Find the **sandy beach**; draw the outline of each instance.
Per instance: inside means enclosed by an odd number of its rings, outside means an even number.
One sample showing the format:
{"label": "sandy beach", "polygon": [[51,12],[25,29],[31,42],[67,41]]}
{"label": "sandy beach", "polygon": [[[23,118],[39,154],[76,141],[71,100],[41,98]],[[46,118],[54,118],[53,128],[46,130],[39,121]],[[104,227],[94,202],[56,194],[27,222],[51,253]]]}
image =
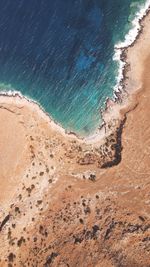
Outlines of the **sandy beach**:
{"label": "sandy beach", "polygon": [[0,267],[6,267],[36,266],[73,267],[77,266],[86,267],[150,267],[150,135],[150,121],[149,117],[150,95],[150,14],[148,14],[142,22],[142,32],[134,44],[125,51],[127,65],[124,83],[125,89],[122,95],[123,102],[109,103],[107,110],[102,116],[106,125],[93,136],[83,139],[79,139],[73,134],[67,134],[60,126],[56,124],[35,104],[17,96],[13,97],[0,96],[0,123],[1,127],[0,136],[0,226]]}

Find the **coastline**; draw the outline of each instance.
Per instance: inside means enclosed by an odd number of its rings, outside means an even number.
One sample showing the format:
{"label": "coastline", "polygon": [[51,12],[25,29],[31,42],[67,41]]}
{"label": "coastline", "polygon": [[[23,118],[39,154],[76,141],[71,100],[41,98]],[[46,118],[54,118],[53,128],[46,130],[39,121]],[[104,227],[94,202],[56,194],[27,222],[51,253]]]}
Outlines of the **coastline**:
{"label": "coastline", "polygon": [[142,22],[149,12],[150,10],[150,0],[146,0],[144,6],[142,5],[138,12],[135,15],[135,17],[132,22],[131,21],[132,26],[128,33],[125,35],[124,40],[125,41],[117,43],[114,47],[115,52],[114,55],[114,60],[119,62],[118,78],[114,90],[114,97],[118,98],[118,94],[116,97],[115,93],[117,93],[123,90],[124,86],[124,81],[125,77],[124,76],[124,72],[126,71],[126,67],[127,63],[126,60],[126,56],[124,56],[125,53],[128,48],[134,45],[139,36],[142,31]]}
{"label": "coastline", "polygon": [[[141,89],[142,91],[142,86],[140,83],[136,86],[132,86],[132,77],[131,79],[128,77],[130,72],[130,63],[132,56],[129,51],[133,49],[136,44],[142,37],[144,26],[145,28],[144,22],[146,18],[150,12],[150,1],[147,0],[144,7],[141,11],[136,14],[133,23],[134,27],[130,29],[129,33],[125,37],[125,41],[116,45],[114,49],[115,49],[114,60],[119,61],[120,66],[118,72],[119,72],[118,79],[117,83],[114,89],[114,98],[112,99],[107,98],[106,101],[104,110],[100,110],[102,119],[102,126],[100,126],[100,131],[104,133],[102,134],[103,138],[105,134],[107,137],[111,132],[115,131],[118,126],[118,119],[120,124],[126,113],[130,110],[132,106],[136,105],[136,93],[137,95]],[[101,133],[97,131],[91,136],[85,138],[87,142],[91,141],[95,143],[99,141],[98,135]],[[111,124],[111,120],[116,120],[116,125],[109,129],[106,125]],[[129,36],[129,41],[128,39]]]}
{"label": "coastline", "polygon": [[[125,40],[121,43],[114,45],[114,60],[119,62],[118,74],[118,78],[115,85],[114,90],[114,98],[112,99],[107,98],[105,104],[104,103],[105,108],[104,110],[100,110],[102,122],[98,129],[92,134],[88,136],[80,136],[73,131],[68,131],[58,122],[53,119],[49,113],[45,111],[44,107],[38,102],[23,95],[22,95],[20,91],[11,90],[7,91],[0,91],[0,96],[6,96],[16,98],[24,99],[33,104],[38,106],[41,111],[45,113],[46,117],[48,117],[50,122],[54,124],[54,128],[55,126],[61,134],[71,136],[69,137],[74,137],[81,141],[89,143],[95,143],[100,141],[109,135],[114,129],[108,131],[108,127],[105,126],[110,123],[111,119],[120,120],[120,109],[127,107],[131,103],[127,101],[128,95],[127,97],[125,86],[126,88],[126,76],[128,72],[128,59],[126,53],[127,50],[135,44],[142,32],[143,24],[142,26],[143,21],[148,14],[150,10],[150,0],[147,0],[144,5],[142,5],[139,11],[135,15],[135,17],[131,24],[133,26],[125,36]],[[113,111],[111,116],[109,110],[114,106],[116,106],[116,115]],[[122,104],[118,108],[118,102]],[[131,90],[129,94],[132,94]],[[117,124],[118,127],[118,121]],[[108,115],[109,112],[109,117]]]}
{"label": "coastline", "polygon": [[74,132],[67,132],[65,128],[62,127],[60,123],[55,121],[50,115],[48,112],[46,112],[44,108],[38,102],[23,95],[22,95],[20,91],[11,90],[7,92],[3,91],[0,91],[0,97],[1,99],[6,98],[14,99],[14,102],[20,100],[23,102],[25,101],[26,104],[29,104],[30,107],[31,105],[34,111],[35,108],[37,112],[40,113],[40,116],[45,118],[45,120],[49,122],[50,125],[54,125],[51,127],[53,127],[58,130],[59,133],[65,136],[67,136],[66,135],[74,137],[72,138],[77,138],[79,140],[83,140],[83,138],[79,136]]}
{"label": "coastline", "polygon": [[149,74],[150,66],[150,13],[142,20],[142,32],[133,46],[129,47],[124,55],[127,65],[124,82],[125,89],[122,93],[118,101],[107,100],[107,109],[103,115],[106,123],[92,139],[79,139],[73,134],[66,134],[64,130],[46,115],[37,104],[18,96],[11,97],[0,96],[0,122],[1,126],[0,143],[0,182],[1,186],[0,195],[0,267],[25,266],[36,266],[41,267],[51,265],[52,267],[79,266],[112,267],[121,266],[150,267],[149,237],[150,231],[150,184],[149,180],[150,174],[150,122],[149,118],[150,84]]}

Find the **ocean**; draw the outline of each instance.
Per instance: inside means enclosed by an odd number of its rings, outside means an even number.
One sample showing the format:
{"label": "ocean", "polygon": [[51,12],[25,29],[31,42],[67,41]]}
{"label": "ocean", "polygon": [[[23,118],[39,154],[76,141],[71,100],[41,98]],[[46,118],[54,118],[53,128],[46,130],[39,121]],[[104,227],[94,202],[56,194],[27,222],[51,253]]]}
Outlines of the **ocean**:
{"label": "ocean", "polygon": [[[126,44],[133,41],[133,32],[128,33],[133,27],[133,21],[137,14],[145,4],[145,0],[54,0],[34,0],[30,1],[24,0],[0,0],[0,85],[1,91],[17,91],[28,98],[38,102],[49,115],[64,128],[69,131],[73,131],[81,136],[85,136],[93,133],[101,123],[101,118],[100,109],[105,108],[106,98],[114,98],[114,90],[118,85],[120,77],[120,61],[116,59],[115,44]],[[138,29],[134,29],[134,34],[137,30]]]}

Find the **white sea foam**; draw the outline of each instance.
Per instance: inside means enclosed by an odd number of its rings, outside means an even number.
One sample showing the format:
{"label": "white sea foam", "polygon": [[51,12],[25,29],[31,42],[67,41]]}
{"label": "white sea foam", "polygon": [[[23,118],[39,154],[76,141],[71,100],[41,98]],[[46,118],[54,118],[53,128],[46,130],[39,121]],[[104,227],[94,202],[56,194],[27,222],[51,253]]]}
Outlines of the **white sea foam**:
{"label": "white sea foam", "polygon": [[127,34],[126,34],[123,42],[121,42],[117,43],[114,47],[115,52],[113,58],[114,61],[118,61],[119,65],[117,77],[116,81],[116,85],[114,87],[114,96],[116,99],[116,95],[115,92],[120,92],[122,89],[122,85],[121,83],[124,78],[123,73],[123,71],[126,65],[126,62],[122,60],[121,61],[121,57],[123,50],[133,44],[137,37],[141,28],[140,21],[146,14],[150,7],[150,0],[147,0],[144,5],[139,6],[139,10],[136,14],[135,17],[131,23],[131,28]]}
{"label": "white sea foam", "polygon": [[[126,34],[123,42],[118,42],[120,43],[115,44],[114,48],[115,52],[114,53],[113,60],[118,62],[119,64],[118,72],[116,81],[116,85],[114,87],[114,97],[116,98],[115,92],[119,92],[122,90],[122,86],[121,82],[124,78],[123,73],[123,71],[127,63],[121,60],[122,50],[130,46],[136,39],[138,35],[141,28],[140,21],[146,14],[148,10],[150,7],[150,0],[146,0],[145,4],[139,6],[139,10],[136,14],[135,17],[131,23],[131,28],[127,34]],[[10,86],[4,86],[4,88],[6,87],[11,89],[6,92],[7,91],[2,91],[1,90],[0,95],[18,96],[21,98],[25,98],[29,101],[33,102],[39,105],[40,105],[38,102],[23,95],[22,95],[20,91],[14,91],[12,87]]]}
{"label": "white sea foam", "polygon": [[[123,42],[121,42],[117,43],[114,47],[114,53],[113,60],[118,62],[119,64],[118,72],[116,81],[116,85],[114,87],[114,98],[118,98],[115,92],[120,92],[122,89],[122,83],[121,83],[124,78],[123,73],[123,71],[126,65],[126,62],[121,59],[121,57],[123,50],[124,49],[128,47],[132,44],[133,44],[137,37],[141,28],[140,21],[146,14],[150,7],[150,0],[147,0],[144,4],[139,7],[139,10],[136,14],[131,24],[132,25],[130,30],[129,30],[128,34],[126,34]],[[0,95],[13,96],[13,97],[18,96],[18,97],[23,98],[32,103],[34,103],[38,105],[44,112],[49,118],[51,120],[59,126],[65,133],[66,131],[59,123],[54,121],[50,116],[44,109],[40,104],[39,102],[32,99],[24,95],[19,91],[14,90],[11,86],[0,84],[0,88],[5,88],[3,89],[7,88],[7,91],[1,91],[1,89],[0,90]],[[71,133],[76,136],[78,136],[74,133]]]}
{"label": "white sea foam", "polygon": [[1,91],[0,89],[0,96],[15,97],[19,97],[20,99],[24,99],[30,103],[31,103],[39,107],[39,110],[42,110],[45,117],[46,116],[48,120],[49,121],[55,125],[59,131],[63,134],[74,137],[74,138],[78,138],[78,140],[83,140],[83,137],[77,135],[75,132],[71,131],[71,132],[66,130],[59,122],[54,120],[48,112],[41,106],[39,102],[28,97],[24,95],[19,91],[14,90],[11,86],[12,85],[8,85],[8,86],[4,84],[0,84],[0,87],[7,88],[7,91]]}
{"label": "white sea foam", "polygon": [[[6,91],[0,91],[0,95],[5,96],[14,96],[12,97],[19,96],[21,98],[25,98],[30,101],[29,99],[22,95],[20,91],[12,90],[14,89],[10,89]],[[4,85],[4,89],[6,87],[7,89],[7,86]]]}

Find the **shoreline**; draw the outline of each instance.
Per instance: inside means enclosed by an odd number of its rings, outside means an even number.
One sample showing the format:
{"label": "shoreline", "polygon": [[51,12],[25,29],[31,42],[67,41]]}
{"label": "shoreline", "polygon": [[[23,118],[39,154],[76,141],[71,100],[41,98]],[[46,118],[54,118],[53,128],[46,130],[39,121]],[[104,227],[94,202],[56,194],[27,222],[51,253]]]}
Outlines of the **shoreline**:
{"label": "shoreline", "polygon": [[54,126],[62,135],[66,135],[71,136],[78,139],[78,140],[82,140],[85,139],[79,136],[74,132],[66,132],[68,131],[64,128],[62,126],[60,123],[55,121],[48,112],[46,112],[43,106],[41,106],[39,102],[23,95],[22,94],[20,91],[11,91],[11,90],[6,92],[5,91],[1,91],[0,94],[0,98],[3,97],[5,97],[15,99],[23,100],[32,105],[34,109],[35,108],[38,109],[39,112],[45,116],[46,120],[47,120],[54,125]]}
{"label": "shoreline", "polygon": [[[131,97],[136,92],[132,91],[128,92],[126,96],[126,87],[127,73],[131,70],[128,70],[128,58],[127,51],[136,44],[143,31],[143,26],[142,24],[145,18],[150,12],[150,0],[147,0],[145,4],[135,15],[135,17],[132,22],[133,27],[129,31],[125,36],[125,40],[121,43],[114,45],[114,60],[119,62],[119,66],[118,73],[119,73],[117,82],[113,90],[115,96],[111,99],[107,98],[104,104],[105,108],[100,110],[102,122],[101,123],[94,133],[87,136],[81,136],[73,131],[69,131],[64,128],[60,123],[54,120],[48,112],[46,112],[44,108],[39,102],[24,95],[19,91],[11,90],[11,86],[9,91],[0,91],[0,97],[10,97],[17,98],[25,100],[33,105],[33,107],[38,107],[39,111],[43,113],[51,124],[62,134],[69,137],[75,138],[80,141],[90,144],[92,143],[96,143],[100,141],[106,137],[115,130],[113,126],[109,132],[107,125],[110,123],[111,119],[116,120],[121,122],[121,117],[123,116],[122,111],[127,109],[130,105],[130,101],[129,97]],[[132,36],[133,31],[135,36],[134,37],[133,40],[130,40],[130,36]],[[116,112],[110,112],[115,106]],[[136,91],[138,92],[140,89],[139,87]]]}
{"label": "shoreline", "polygon": [[150,41],[150,14],[148,14],[142,22],[142,32],[134,45],[128,48],[123,55],[127,63],[124,75],[124,81],[125,90],[121,93],[118,101],[108,100],[103,117],[107,124],[102,127],[92,139],[80,139],[71,133],[67,134],[64,129],[52,120],[37,103],[18,95],[0,97],[0,122],[1,126],[0,143],[0,160],[1,164],[0,173],[1,184],[0,199],[1,204],[0,215],[0,267],[25,266],[35,266],[42,267],[50,264],[52,267],[73,266],[83,266],[108,267],[123,266],[150,267],[149,237],[150,229],[150,185],[149,181],[150,171],[150,122],[149,115],[150,93],[150,51],[149,47]]}
{"label": "shoreline", "polygon": [[[117,83],[114,88],[114,98],[111,99],[108,97],[105,102],[104,106],[105,106],[104,110],[101,109],[100,111],[102,119],[102,123],[100,127],[100,131],[113,119],[120,120],[120,124],[122,120],[121,118],[125,116],[128,112],[134,101],[133,98],[137,99],[136,98],[136,94],[138,95],[141,88],[140,86],[136,89],[132,91],[126,91],[126,83],[128,79],[127,74],[131,71],[127,68],[131,65],[128,61],[128,57],[127,53],[130,48],[134,47],[141,36],[143,32],[143,27],[144,29],[143,23],[146,17],[149,15],[150,11],[150,0],[147,0],[141,12],[139,11],[137,12],[133,21],[132,20],[132,24],[136,24],[135,27],[130,29],[128,33],[125,37],[125,41],[119,44],[116,44],[114,48],[115,49],[114,60],[118,61],[120,62],[120,66],[118,71],[119,73],[119,77]],[[92,135],[87,137],[86,140],[88,141],[93,139],[94,143],[98,141],[98,135],[100,134],[97,129],[97,131]],[[114,108],[115,106],[116,110],[116,116],[115,118],[114,114],[111,114],[110,110]],[[128,36],[134,37],[131,33],[135,32],[135,36],[130,42],[130,37],[126,44],[126,39],[128,39]],[[108,112],[109,114],[109,119],[107,118],[105,120],[105,114],[107,116]],[[105,133],[106,133],[108,129],[105,129]],[[113,131],[115,129],[112,129],[112,133]],[[117,105],[119,105],[118,107],[117,109]]]}
{"label": "shoreline", "polygon": [[123,55],[127,49],[135,44],[135,43],[142,31],[142,22],[149,12],[150,10],[150,0],[146,0],[146,1],[143,7],[143,4],[137,13],[136,13],[132,22],[131,21],[132,26],[128,33],[125,35],[124,40],[125,41],[115,44],[114,49],[115,52],[113,57],[114,61],[118,61],[120,66],[119,65],[118,74],[119,72],[117,82],[114,88],[114,97],[118,98],[119,97],[115,95],[115,93],[119,93],[123,88],[124,72],[127,63]]}

